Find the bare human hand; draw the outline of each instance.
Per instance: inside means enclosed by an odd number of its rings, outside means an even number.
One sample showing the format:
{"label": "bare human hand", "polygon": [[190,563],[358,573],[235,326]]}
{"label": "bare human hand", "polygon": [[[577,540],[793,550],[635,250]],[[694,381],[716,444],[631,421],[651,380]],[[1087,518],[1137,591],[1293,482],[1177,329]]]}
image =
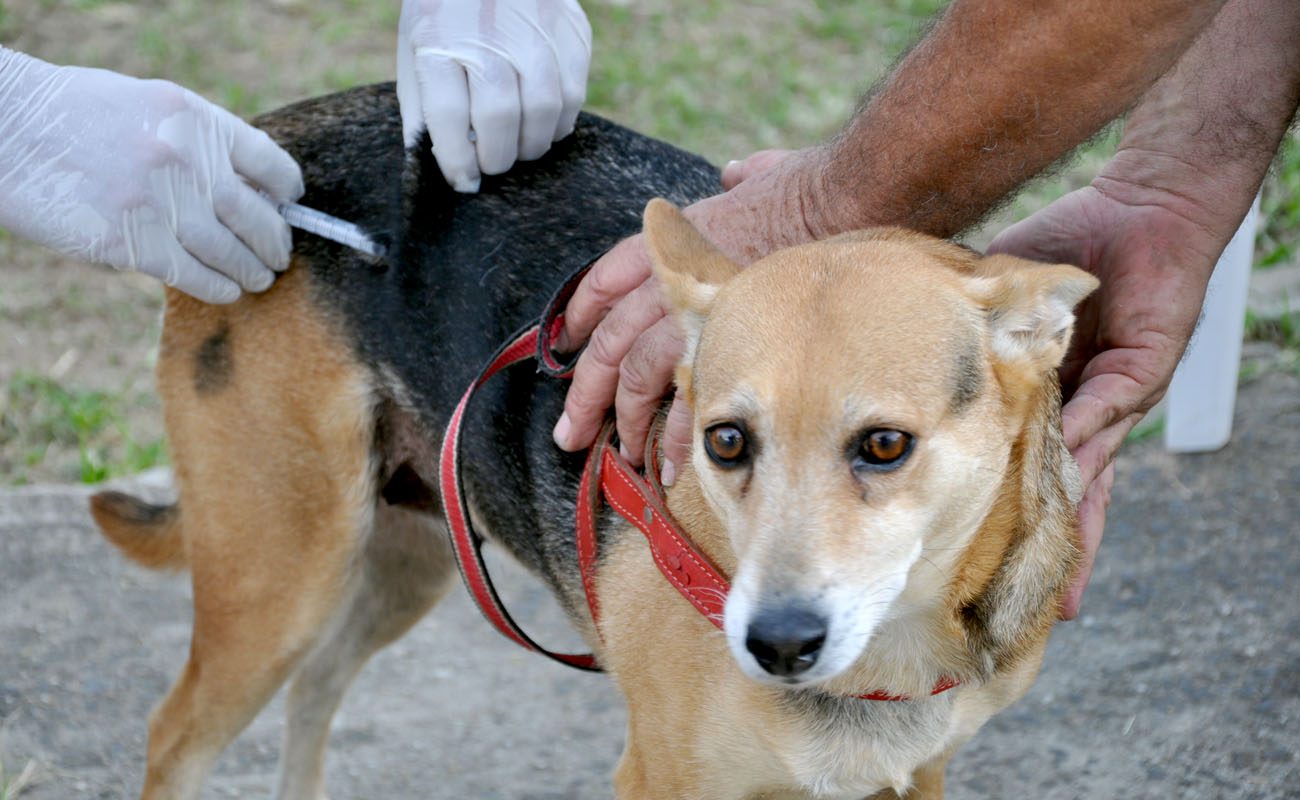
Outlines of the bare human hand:
{"label": "bare human hand", "polygon": [[[557,445],[568,451],[590,447],[612,403],[623,455],[640,464],[645,439],[654,416],[666,394],[683,349],[676,323],[669,317],[657,284],[650,274],[650,260],[640,234],[622,242],[599,260],[580,284],[566,310],[565,327],[558,343],[562,349],[573,349],[585,340],[589,344],[579,359],[562,416],[553,432]],[[690,206],[685,213],[722,251],[745,265],[770,252],[824,235],[828,227],[813,199],[820,195],[814,185],[823,151],[807,150],[790,154],[785,151],[763,170],[754,170],[741,187]],[[671,409],[664,434],[663,482],[670,486],[690,449],[690,412],[679,396]]]}
{"label": "bare human hand", "polygon": [[1085,268],[1101,280],[1101,288],[1081,305],[1071,350],[1061,368],[1064,403],[1062,414],[1065,440],[1078,462],[1086,493],[1078,515],[1084,562],[1061,610],[1065,620],[1077,615],[1102,535],[1113,475],[1112,462],[1125,437],[1163,395],[1198,319],[1207,282],[1225,241],[1172,210],[1148,188],[1101,177],[1094,185],[1069,194],[1000,234],[989,249],[1042,261],[1071,263]]}

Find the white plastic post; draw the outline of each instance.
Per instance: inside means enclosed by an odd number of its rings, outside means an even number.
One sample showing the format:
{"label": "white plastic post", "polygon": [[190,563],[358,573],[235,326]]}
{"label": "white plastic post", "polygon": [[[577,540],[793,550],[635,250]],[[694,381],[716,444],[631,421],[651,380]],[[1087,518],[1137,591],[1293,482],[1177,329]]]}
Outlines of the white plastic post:
{"label": "white plastic post", "polygon": [[1243,336],[1247,296],[1252,266],[1255,235],[1259,213],[1258,197],[1217,263],[1207,288],[1201,319],[1182,361],[1175,372],[1167,395],[1164,440],[1166,449],[1172,452],[1209,452],[1223,447],[1230,440]]}

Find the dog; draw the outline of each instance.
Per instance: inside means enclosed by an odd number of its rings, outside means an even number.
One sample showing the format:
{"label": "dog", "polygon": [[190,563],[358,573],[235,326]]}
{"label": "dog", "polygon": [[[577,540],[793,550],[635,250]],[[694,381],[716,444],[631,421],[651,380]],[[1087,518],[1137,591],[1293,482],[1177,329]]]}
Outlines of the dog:
{"label": "dog", "polygon": [[718,172],[701,159],[589,115],[543,159],[485,180],[477,196],[448,190],[424,145],[405,153],[392,85],[361,88],[287,107],[257,121],[302,163],[308,191],[302,202],[359,223],[388,248],[386,257],[369,257],[296,233],[293,265],[268,292],[212,307],[168,289],[157,371],[180,502],[160,507],[114,491],[94,496],[91,512],[106,537],[129,558],[151,568],[190,569],[195,617],[189,661],[151,718],[143,798],[195,798],[217,755],[288,680],[288,727],[278,797],[319,799],[331,714],[368,657],[407,631],[455,582],[435,456],[456,401],[500,343],[537,316],[569,273],[644,226],[656,276],[688,342],[676,379],[693,411],[693,449],[665,503],[698,550],[732,580],[721,621],[701,616],[663,576],[634,526],[606,510],[597,515],[599,551],[593,582],[600,622],[589,607],[572,528],[585,456],[556,450],[549,431],[562,409],[565,385],[528,367],[509,368],[482,387],[467,408],[460,438],[461,481],[473,523],[546,582],[628,701],[627,745],[613,780],[619,798],[783,798],[942,797],[944,763],[986,720],[1029,690],[1076,561],[1077,470],[1062,441],[1056,369],[1069,345],[1074,307],[1097,283],[1080,269],[978,254],[959,245],[892,228],[852,233],[778,252],[742,270],[696,231],[676,207],[717,192]]}

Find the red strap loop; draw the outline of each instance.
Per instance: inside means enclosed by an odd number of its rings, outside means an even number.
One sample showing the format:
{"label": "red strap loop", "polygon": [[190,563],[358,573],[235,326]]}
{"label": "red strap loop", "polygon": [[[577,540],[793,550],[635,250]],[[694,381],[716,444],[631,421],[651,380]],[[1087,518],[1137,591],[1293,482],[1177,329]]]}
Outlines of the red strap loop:
{"label": "red strap loop", "polygon": [[[590,450],[580,481],[576,515],[576,544],[582,582],[594,624],[599,632],[599,608],[595,582],[599,545],[596,527],[596,511],[601,495],[618,513],[646,537],[655,565],[678,592],[712,623],[721,630],[729,580],[688,540],[672,519],[659,492],[610,446],[612,426],[607,425],[596,445]],[[551,651],[534,642],[510,617],[494,588],[481,554],[482,539],[471,526],[459,474],[459,441],[465,410],[473,393],[495,374],[514,364],[534,357],[545,360],[548,372],[559,373],[567,368],[552,357],[549,343],[562,326],[562,317],[549,312],[546,320],[523,331],[502,347],[463,395],[449,422],[440,453],[440,488],[450,536],[457,563],[466,586],[482,613],[501,633],[524,648],[581,670],[600,671],[595,658],[589,654],[568,654]],[[908,696],[879,691],[857,696],[862,699],[884,701],[909,700]],[[937,695],[958,685],[956,680],[943,676],[930,694]]]}

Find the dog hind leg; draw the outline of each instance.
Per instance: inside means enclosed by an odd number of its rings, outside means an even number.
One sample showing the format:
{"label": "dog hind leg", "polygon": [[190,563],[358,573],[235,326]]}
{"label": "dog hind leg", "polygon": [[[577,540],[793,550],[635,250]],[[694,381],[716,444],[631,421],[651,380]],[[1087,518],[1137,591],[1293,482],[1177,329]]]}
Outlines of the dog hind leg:
{"label": "dog hind leg", "polygon": [[303,662],[293,680],[288,699],[288,718],[277,797],[281,800],[322,800],[323,768],[331,719],[351,682],[373,654],[408,631],[453,586],[454,564],[439,517],[378,503],[374,533],[368,541],[356,587],[347,602]]}
{"label": "dog hind leg", "polygon": [[[208,539],[199,536],[191,545],[194,583],[195,623],[189,659],[175,685],[151,717],[148,760],[143,796],[147,800],[162,798],[194,798],[221,750],[248,725],[296,666],[348,591],[349,576],[358,548],[356,525],[336,520],[332,531],[329,521],[317,520],[312,533],[332,542],[328,547],[257,552],[232,570],[228,552],[208,555],[203,546]],[[271,540],[291,540],[292,526],[281,520],[279,525],[260,525],[252,531]]]}

